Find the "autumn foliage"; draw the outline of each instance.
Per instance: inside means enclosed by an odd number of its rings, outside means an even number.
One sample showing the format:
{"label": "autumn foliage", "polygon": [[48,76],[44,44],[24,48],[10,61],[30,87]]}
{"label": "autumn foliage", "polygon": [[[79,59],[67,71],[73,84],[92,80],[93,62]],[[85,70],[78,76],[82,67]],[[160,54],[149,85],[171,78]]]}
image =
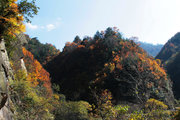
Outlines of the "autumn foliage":
{"label": "autumn foliage", "polygon": [[42,85],[48,89],[46,90],[50,93],[52,92],[51,89],[50,75],[49,74],[35,58],[34,60],[34,57],[31,52],[28,51],[24,48],[22,48],[22,49],[24,56],[24,60],[28,73],[28,75],[27,80],[31,82],[34,87],[36,87],[38,85]]}
{"label": "autumn foliage", "polygon": [[156,60],[150,56],[141,48],[134,41],[127,39],[123,38],[121,34],[117,28],[107,28],[106,30],[101,32],[97,32],[93,37],[86,37],[82,40],[76,36],[74,42],[67,42],[62,52],[53,60],[46,65],[47,70],[52,75],[52,82],[61,85],[61,92],[66,95],[67,99],[73,100],[77,100],[81,99],[86,100],[91,103],[93,103],[93,98],[90,92],[94,89],[102,90],[107,89],[112,93],[112,100],[115,104],[121,101],[126,101],[136,103],[143,103],[151,97],[156,99],[161,100],[171,106],[173,105],[173,94],[171,88],[172,84],[167,75],[161,64],[161,60]]}
{"label": "autumn foliage", "polygon": [[4,11],[0,13],[0,21],[1,29],[2,29],[4,30],[0,32],[4,32],[0,34],[2,35],[3,34],[14,35],[15,33],[24,32],[25,32],[25,25],[23,23],[23,16],[20,12],[18,7],[17,0],[8,0],[8,2],[3,0],[1,1],[1,5],[5,8],[0,8],[1,9]]}
{"label": "autumn foliage", "polygon": [[35,0],[1,0],[0,3],[0,37],[9,36],[16,36],[14,35],[25,31],[25,27],[24,22],[23,24],[24,19],[29,22],[30,21],[29,18],[31,18],[35,15],[37,14],[39,8],[35,5]]}

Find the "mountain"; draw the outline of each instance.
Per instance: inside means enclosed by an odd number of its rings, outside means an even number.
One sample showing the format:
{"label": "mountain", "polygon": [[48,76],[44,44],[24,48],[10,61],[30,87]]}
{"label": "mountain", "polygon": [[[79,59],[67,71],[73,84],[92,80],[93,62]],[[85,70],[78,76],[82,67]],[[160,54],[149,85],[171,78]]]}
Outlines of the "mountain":
{"label": "mountain", "polygon": [[160,64],[160,61],[155,59],[147,54],[144,50],[131,40],[126,39],[122,38],[122,36],[119,31],[114,28],[107,28],[105,31],[96,33],[93,38],[87,37],[82,40],[77,36],[73,42],[68,42],[61,53],[51,61],[47,63],[45,67],[50,74],[53,83],[59,84],[61,87],[61,93],[65,94],[68,100],[86,100],[91,103],[95,103],[96,99],[100,92],[100,91],[107,90],[111,92],[113,97],[113,103],[117,104],[118,103],[128,102],[133,103],[144,103],[147,99],[152,98],[158,99],[163,101],[170,106],[173,106],[173,101],[174,99],[172,89],[171,91],[172,84],[166,73]]}
{"label": "mountain", "polygon": [[154,57],[159,53],[163,46],[164,45],[160,44],[155,45],[151,43],[143,42],[138,40],[138,37],[131,37],[128,39],[133,40],[136,44],[140,44],[138,45],[145,50],[148,54]]}
{"label": "mountain", "polygon": [[168,41],[163,47],[160,52],[156,57],[158,59],[162,60],[162,62],[166,68],[167,70],[168,75],[169,75],[173,82],[173,90],[176,98],[180,98],[180,78],[179,80],[180,76],[180,32],[177,33],[169,40]]}
{"label": "mountain", "polygon": [[180,78],[179,80],[180,76],[180,52],[178,52],[178,53],[175,57],[174,55],[174,59],[172,56],[172,60],[168,62],[166,66],[167,72],[168,73],[170,77],[173,82],[173,89],[175,97],[178,99],[180,98]]}
{"label": "mountain", "polygon": [[[5,47],[2,40],[0,45],[1,51],[0,57],[2,57],[1,61],[1,74],[2,80],[8,80],[9,84],[9,91],[7,91],[6,81],[1,81],[1,89],[3,93],[1,95],[1,113],[7,113],[0,116],[7,119],[24,119],[35,120],[40,118],[43,119],[71,120],[76,119],[80,120],[99,119],[129,119],[130,114],[132,119],[138,118],[133,116],[135,111],[139,110],[143,110],[139,117],[153,118],[151,119],[157,118],[152,111],[147,111],[150,107],[154,106],[162,107],[164,113],[168,107],[172,109],[174,100],[173,94],[171,88],[172,85],[165,72],[162,68],[159,60],[154,60],[154,58],[148,55],[145,51],[132,41],[127,39],[122,38],[121,34],[116,29],[108,28],[107,30],[101,33],[97,32],[93,38],[87,37],[82,40],[77,36],[72,43],[67,43],[62,52],[48,63],[46,66],[51,71],[54,83],[58,83],[58,81],[61,89],[59,93],[66,93],[68,102],[63,94],[54,93],[59,91],[59,86],[56,84],[51,85],[51,80],[49,76],[50,75],[34,57],[32,53],[23,47],[27,43],[25,35],[21,34],[19,40],[15,42],[11,42],[11,46],[15,46],[15,49],[9,49],[9,53],[13,53],[9,61]],[[9,109],[4,103],[8,102],[6,93],[9,92],[9,98],[11,105]],[[126,109],[127,112],[119,114],[120,109]],[[161,115],[157,117],[160,119]],[[53,87],[54,91],[50,88]],[[55,78],[61,78],[59,79],[54,79]],[[157,101],[159,100],[164,102]]]}
{"label": "mountain", "polygon": [[156,57],[156,58],[161,59],[163,63],[164,63],[168,62],[169,58],[173,57],[173,55],[174,57],[176,53],[180,51],[180,32],[177,33],[169,40],[168,41],[163,47],[159,53]]}
{"label": "mountain", "polygon": [[136,43],[141,45],[139,46],[141,47],[150,55],[154,57],[159,53],[163,46],[162,44],[153,45],[153,44],[139,41]]}

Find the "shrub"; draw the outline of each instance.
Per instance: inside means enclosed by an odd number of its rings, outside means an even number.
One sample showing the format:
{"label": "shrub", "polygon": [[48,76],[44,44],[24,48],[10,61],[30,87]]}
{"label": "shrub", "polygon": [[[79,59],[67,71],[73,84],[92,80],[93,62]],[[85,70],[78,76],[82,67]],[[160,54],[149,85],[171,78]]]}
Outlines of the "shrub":
{"label": "shrub", "polygon": [[126,117],[126,115],[129,109],[129,106],[116,105],[114,108],[116,112],[117,118],[118,119],[125,119]]}
{"label": "shrub", "polygon": [[154,120],[164,120],[164,119],[168,120],[168,119],[170,120],[171,118],[171,112],[167,110],[168,108],[169,107],[162,102],[152,98],[148,100],[147,101],[145,105],[145,118],[147,118],[151,120],[151,119]]}
{"label": "shrub", "polygon": [[169,107],[162,102],[152,98],[148,100],[147,101],[145,105],[145,110],[150,110],[150,111],[158,109],[165,110]]}
{"label": "shrub", "polygon": [[142,110],[140,111],[134,111],[134,112],[130,114],[130,116],[129,120],[145,120],[143,111]]}
{"label": "shrub", "polygon": [[104,120],[111,120],[115,118],[116,116],[116,112],[114,108],[113,109],[113,105],[111,101],[112,100],[112,96],[110,91],[106,89],[102,91],[100,95],[97,95],[96,93],[97,106],[96,104],[95,109],[94,111],[96,115],[100,117]]}
{"label": "shrub", "polygon": [[175,111],[174,118],[176,120],[180,120],[180,108],[176,113]]}
{"label": "shrub", "polygon": [[16,75],[15,73],[15,80],[11,81],[10,87],[11,89],[11,97],[14,107],[14,119],[17,120],[35,120],[39,119],[48,120],[53,120],[54,118],[53,114],[51,114],[53,107],[50,101],[50,98],[48,98],[44,96],[42,96],[43,94],[37,89],[33,87],[31,87],[31,85],[26,79],[26,74],[22,71],[18,71]]}
{"label": "shrub", "polygon": [[80,102],[62,102],[56,107],[58,107],[56,111],[54,111],[55,116],[55,120],[60,120],[58,119],[65,120],[87,120],[89,119],[88,112],[90,110],[91,106],[88,102],[82,101],[78,101]]}

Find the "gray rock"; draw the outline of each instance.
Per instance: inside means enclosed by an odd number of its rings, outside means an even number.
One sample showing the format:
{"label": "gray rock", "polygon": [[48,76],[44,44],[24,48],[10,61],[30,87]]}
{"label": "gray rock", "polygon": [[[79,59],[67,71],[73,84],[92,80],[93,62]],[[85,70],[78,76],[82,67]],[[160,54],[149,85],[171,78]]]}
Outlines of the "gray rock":
{"label": "gray rock", "polygon": [[3,39],[1,39],[0,42],[0,120],[11,120],[12,118],[12,112],[10,111],[9,102],[10,99],[8,89],[8,82],[10,79],[14,79],[13,76],[13,74],[12,69],[11,69],[9,60],[6,49],[5,48],[5,44]]}

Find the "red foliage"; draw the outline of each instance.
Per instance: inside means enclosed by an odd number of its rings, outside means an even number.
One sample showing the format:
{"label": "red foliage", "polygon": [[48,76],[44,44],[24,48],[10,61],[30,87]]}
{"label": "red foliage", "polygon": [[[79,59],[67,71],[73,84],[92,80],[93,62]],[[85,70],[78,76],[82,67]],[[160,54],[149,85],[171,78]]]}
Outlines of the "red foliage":
{"label": "red foliage", "polygon": [[48,93],[50,93],[51,95],[52,92],[50,79],[50,75],[42,66],[35,58],[34,60],[34,57],[31,52],[30,52],[24,48],[22,49],[24,56],[24,60],[28,73],[28,75],[27,80],[31,82],[34,87],[35,87],[41,83],[42,83],[45,88],[47,89]]}

